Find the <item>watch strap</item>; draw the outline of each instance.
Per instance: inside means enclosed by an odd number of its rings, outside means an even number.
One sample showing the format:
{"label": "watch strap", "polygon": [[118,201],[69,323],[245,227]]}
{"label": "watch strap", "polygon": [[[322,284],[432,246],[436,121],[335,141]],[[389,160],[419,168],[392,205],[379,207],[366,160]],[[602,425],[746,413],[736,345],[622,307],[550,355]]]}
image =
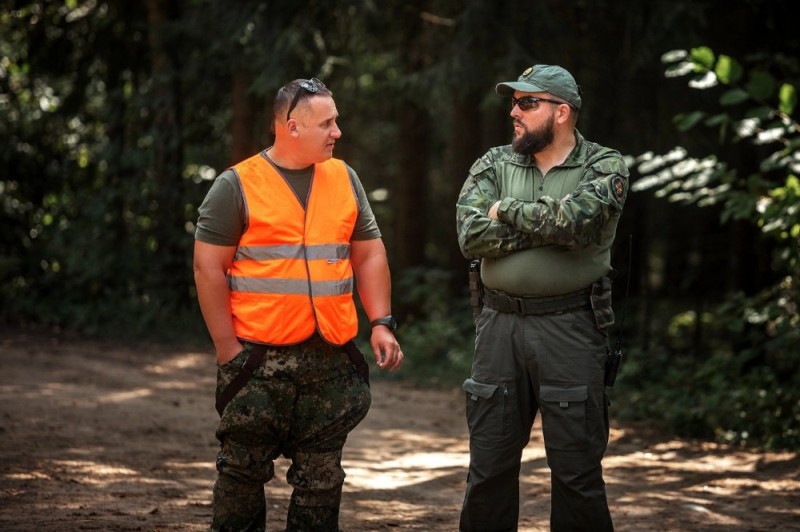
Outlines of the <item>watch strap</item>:
{"label": "watch strap", "polygon": [[371,327],[375,328],[374,327],[379,325],[383,325],[389,328],[393,333],[396,329],[397,325],[396,321],[391,314],[383,317],[376,319],[370,322]]}

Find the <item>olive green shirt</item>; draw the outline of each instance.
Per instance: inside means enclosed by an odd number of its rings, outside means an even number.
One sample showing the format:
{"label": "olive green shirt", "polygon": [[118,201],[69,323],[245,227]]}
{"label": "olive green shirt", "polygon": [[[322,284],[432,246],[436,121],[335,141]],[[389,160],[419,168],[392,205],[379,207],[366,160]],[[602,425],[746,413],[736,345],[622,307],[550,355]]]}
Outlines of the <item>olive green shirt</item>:
{"label": "olive green shirt", "polygon": [[[247,213],[242,189],[237,174],[231,169],[226,169],[215,180],[198,210],[199,214],[195,234],[196,239],[209,244],[224,246],[237,246],[247,224]],[[380,238],[381,234],[362,184],[354,170],[347,166],[351,184],[357,201],[358,213],[351,240],[367,240]],[[289,170],[275,166],[294,191],[300,204],[305,208],[313,176],[313,166],[299,170]]]}
{"label": "olive green shirt", "polygon": [[[584,288],[611,271],[610,251],[627,194],[629,170],[619,152],[585,140],[576,129],[576,146],[564,162],[543,175],[531,157],[514,152],[509,145],[493,148],[474,163],[462,188],[457,204],[457,225],[459,246],[466,258],[482,258],[481,276],[485,286],[514,295],[545,296],[559,295]],[[499,200],[498,221],[488,218],[489,208]]]}

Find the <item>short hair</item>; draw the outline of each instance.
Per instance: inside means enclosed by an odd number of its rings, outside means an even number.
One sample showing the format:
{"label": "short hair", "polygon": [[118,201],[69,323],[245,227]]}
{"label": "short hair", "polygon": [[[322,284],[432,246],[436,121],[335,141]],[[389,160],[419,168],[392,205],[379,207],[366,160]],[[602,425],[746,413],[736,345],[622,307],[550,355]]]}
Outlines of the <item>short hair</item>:
{"label": "short hair", "polygon": [[[298,91],[302,91],[305,95],[312,96],[332,96],[332,92],[323,84],[314,78],[312,80],[304,79],[296,79],[290,82],[278,89],[273,105],[273,113],[271,125],[272,132],[274,133],[274,121],[279,117],[285,116],[292,102],[298,94]],[[317,88],[317,92],[311,92],[303,87],[302,84],[311,82]],[[300,95],[297,104],[304,98],[304,95]]]}

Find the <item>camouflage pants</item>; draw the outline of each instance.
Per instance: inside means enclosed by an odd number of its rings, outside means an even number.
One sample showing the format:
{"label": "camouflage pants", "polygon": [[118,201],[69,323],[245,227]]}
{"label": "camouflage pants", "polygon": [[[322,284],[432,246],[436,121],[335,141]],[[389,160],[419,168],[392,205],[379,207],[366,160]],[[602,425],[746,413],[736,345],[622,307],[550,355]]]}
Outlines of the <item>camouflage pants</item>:
{"label": "camouflage pants", "polygon": [[535,417],[540,411],[547,462],[551,472],[551,530],[570,532],[584,531],[605,532],[613,530],[600,463],[608,442],[608,406],[603,382],[607,337],[598,327],[592,310],[579,310],[550,315],[524,316],[484,308],[478,318],[476,343],[471,377],[465,381],[467,422],[470,434],[470,463],[459,531],[517,531],[519,510],[519,476],[522,452],[528,442]]}
{"label": "camouflage pants", "polygon": [[[287,531],[338,531],[339,506],[345,474],[341,466],[342,450],[348,434],[367,414],[371,399],[369,388],[358,375],[350,359],[340,348],[333,346],[316,337],[297,346],[268,349],[263,362],[245,386],[226,407],[221,417],[216,434],[221,444],[217,459],[218,474],[213,493],[213,531],[264,531],[266,526],[266,503],[263,485],[274,477],[273,460],[282,454],[292,461],[286,479],[293,488],[287,520]],[[251,345],[245,343],[245,349],[231,361],[217,369],[217,395],[233,378],[247,359]]]}

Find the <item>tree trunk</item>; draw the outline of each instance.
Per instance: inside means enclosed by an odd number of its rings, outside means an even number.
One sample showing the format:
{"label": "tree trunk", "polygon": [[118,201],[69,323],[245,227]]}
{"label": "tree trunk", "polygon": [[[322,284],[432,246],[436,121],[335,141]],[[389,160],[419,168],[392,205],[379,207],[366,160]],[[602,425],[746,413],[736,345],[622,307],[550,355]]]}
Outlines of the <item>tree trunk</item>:
{"label": "tree trunk", "polygon": [[467,287],[467,261],[462,254],[458,245],[456,233],[455,207],[460,191],[472,165],[485,152],[487,147],[481,145],[481,125],[480,106],[481,94],[476,91],[470,91],[462,96],[454,98],[451,108],[452,122],[451,134],[448,140],[448,155],[445,167],[443,197],[438,208],[434,207],[432,212],[439,214],[437,226],[445,228],[445,234],[438,240],[444,242],[445,262],[444,266],[455,273],[452,287],[457,294],[460,288]]}
{"label": "tree trunk", "polygon": [[425,264],[425,245],[427,238],[428,219],[427,214],[428,210],[425,201],[428,196],[428,175],[429,171],[428,148],[430,140],[430,128],[427,110],[421,109],[411,102],[407,102],[401,118],[401,136],[399,140],[399,174],[395,187],[396,202],[395,241],[396,254],[394,258],[395,265],[400,270]]}
{"label": "tree trunk", "polygon": [[[180,79],[177,62],[172,52],[177,48],[170,44],[168,25],[180,18],[177,0],[146,0],[153,86],[151,98],[153,111],[152,115],[153,155],[152,171],[157,189],[154,194],[156,212],[152,213],[155,223],[153,237],[155,241],[154,258],[154,267],[162,269],[157,279],[172,278],[179,279],[186,275],[189,266],[183,227],[186,222],[182,202],[185,185],[182,175],[183,168]],[[164,290],[164,286],[153,286],[149,289]],[[181,283],[176,283],[176,287],[183,287]]]}
{"label": "tree trunk", "polygon": [[[398,166],[399,172],[394,189],[396,202],[395,217],[394,263],[398,270],[424,265],[426,261],[425,246],[428,239],[428,207],[426,203],[429,187],[431,127],[429,113],[409,91],[401,89],[398,95],[399,101],[397,107],[400,113],[400,137],[398,141]],[[416,10],[407,9],[403,11],[406,24],[404,28],[408,52],[403,54],[405,75],[410,76],[427,68],[432,60],[425,43],[427,39],[426,28]]]}
{"label": "tree trunk", "polygon": [[[229,163],[233,165],[256,153],[260,148],[256,142],[255,133],[257,125],[261,118],[257,111],[259,107],[255,98],[249,92],[251,77],[243,67],[235,67],[232,74],[232,115],[230,127],[231,141]],[[268,127],[266,120],[262,120],[263,126]]]}

